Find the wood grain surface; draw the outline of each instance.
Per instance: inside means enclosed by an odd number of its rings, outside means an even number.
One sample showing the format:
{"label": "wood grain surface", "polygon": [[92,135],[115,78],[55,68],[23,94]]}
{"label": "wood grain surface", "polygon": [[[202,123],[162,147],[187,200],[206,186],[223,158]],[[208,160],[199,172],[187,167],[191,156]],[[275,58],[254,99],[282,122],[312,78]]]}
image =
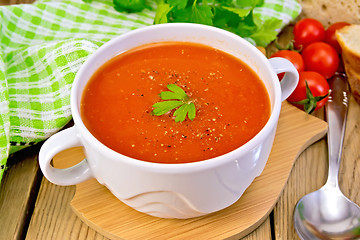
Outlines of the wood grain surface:
{"label": "wood grain surface", "polygon": [[27,4],[32,3],[36,0],[1,0],[0,3],[0,5],[5,5],[20,4]]}
{"label": "wood grain surface", "polygon": [[23,150],[17,154],[8,159],[8,169],[5,173],[1,183],[0,192],[0,239],[8,240],[15,239],[22,239],[26,234],[26,230],[32,216],[31,215],[34,205],[42,177],[37,160],[37,156],[40,146],[36,146],[36,147]]}

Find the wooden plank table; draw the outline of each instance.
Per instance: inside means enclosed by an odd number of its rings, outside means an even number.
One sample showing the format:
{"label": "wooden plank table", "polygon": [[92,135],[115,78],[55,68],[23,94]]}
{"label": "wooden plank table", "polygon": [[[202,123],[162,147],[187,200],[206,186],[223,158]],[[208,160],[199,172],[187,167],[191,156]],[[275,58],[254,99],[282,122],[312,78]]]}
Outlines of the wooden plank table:
{"label": "wooden plank table", "polygon": [[[64,240],[71,239],[98,240],[107,238],[96,232],[81,221],[71,210],[70,202],[75,192],[75,186],[62,187],[49,183],[42,175],[37,160],[37,156],[40,145],[20,151],[9,158],[9,167],[5,174],[0,187],[0,239],[21,239],[38,240],[59,239]],[[279,200],[272,212],[258,228],[242,239],[251,240],[266,239],[283,240],[299,239],[295,232],[293,225],[293,211],[296,203],[302,196],[319,188],[325,183],[327,174],[327,150],[326,139],[323,138],[306,149],[298,158],[295,163],[287,183]],[[358,191],[360,184],[360,107],[351,97],[344,144],[343,157],[339,175],[340,186],[345,195],[360,205],[360,191]],[[1,0],[0,5],[23,3],[29,3],[33,0]],[[323,109],[313,114],[317,117],[323,118]]]}

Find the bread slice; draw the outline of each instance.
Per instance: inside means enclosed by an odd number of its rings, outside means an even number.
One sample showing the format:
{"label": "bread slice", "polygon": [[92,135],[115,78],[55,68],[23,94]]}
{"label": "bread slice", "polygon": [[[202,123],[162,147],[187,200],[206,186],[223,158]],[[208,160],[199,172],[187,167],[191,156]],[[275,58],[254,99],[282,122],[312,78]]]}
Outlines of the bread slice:
{"label": "bread slice", "polygon": [[335,1],[323,0],[298,0],[302,7],[302,12],[300,18],[310,17],[318,20],[326,27],[336,22],[344,21],[353,24],[360,24],[360,1],[356,0],[339,0]]}
{"label": "bread slice", "polygon": [[360,104],[360,40],[360,25],[351,24],[352,25],[344,27],[336,32],[336,37],[342,49],[342,56],[344,64],[345,69],[348,79],[352,93],[356,101]]}

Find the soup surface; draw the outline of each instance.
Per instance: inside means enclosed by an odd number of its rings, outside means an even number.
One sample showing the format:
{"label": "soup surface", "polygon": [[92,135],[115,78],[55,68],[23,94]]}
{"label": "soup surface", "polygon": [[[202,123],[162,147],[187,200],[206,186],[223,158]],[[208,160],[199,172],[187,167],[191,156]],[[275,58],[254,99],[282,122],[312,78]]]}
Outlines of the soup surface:
{"label": "soup surface", "polygon": [[[124,155],[141,160],[162,163],[183,163],[199,161],[215,157],[229,152],[243,145],[257,134],[263,127],[269,119],[271,108],[268,94],[264,85],[257,75],[244,63],[231,55],[210,47],[194,43],[165,42],[146,45],[118,55],[96,71],[84,90],[81,103],[81,115],[84,123],[89,130],[97,139],[110,148]],[[167,84],[175,84],[183,89],[195,105],[196,113],[194,120],[187,118],[181,122],[175,122],[173,114],[174,110],[160,116],[152,114],[154,103],[163,101],[159,95],[162,91],[168,91]]]}

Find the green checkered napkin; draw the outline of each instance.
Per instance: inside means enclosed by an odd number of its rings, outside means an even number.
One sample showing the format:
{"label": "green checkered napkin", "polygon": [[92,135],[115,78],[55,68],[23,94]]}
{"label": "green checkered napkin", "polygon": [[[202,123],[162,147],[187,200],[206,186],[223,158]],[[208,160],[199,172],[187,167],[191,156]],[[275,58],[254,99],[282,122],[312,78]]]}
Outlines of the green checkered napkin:
{"label": "green checkered napkin", "polygon": [[[76,73],[86,58],[107,41],[116,36],[137,28],[153,24],[156,9],[146,9],[140,13],[120,13],[114,10],[111,0],[94,0],[90,3],[86,3],[81,0],[63,1],[46,1],[42,0],[31,4],[4,6],[0,7],[0,182],[5,169],[8,156],[16,151],[44,140],[61,129],[71,120],[70,101],[70,89]],[[264,19],[274,18],[283,19],[283,26],[298,16],[301,8],[296,0],[265,0],[264,6],[253,11]]]}

